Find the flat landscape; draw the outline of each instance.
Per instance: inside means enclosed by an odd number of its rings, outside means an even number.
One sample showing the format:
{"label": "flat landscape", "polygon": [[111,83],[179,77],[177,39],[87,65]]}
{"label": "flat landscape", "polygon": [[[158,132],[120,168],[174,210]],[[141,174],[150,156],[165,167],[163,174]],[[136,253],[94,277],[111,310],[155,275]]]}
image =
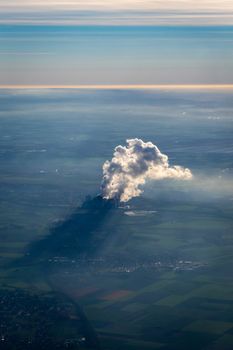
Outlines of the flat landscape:
{"label": "flat landscape", "polygon": [[[56,322],[56,334],[53,339],[58,349],[68,347],[75,349],[151,349],[180,350],[184,349],[229,350],[233,349],[233,274],[232,270],[233,248],[233,167],[232,154],[233,108],[232,91],[184,90],[116,90],[12,90],[0,90],[0,154],[1,162],[0,185],[0,300],[6,303],[3,321],[0,322],[3,349],[10,349],[8,339],[19,336],[19,329],[9,327],[13,313],[12,299],[16,301],[19,327],[30,324],[29,333],[20,332],[23,342],[33,341],[29,349],[42,349],[41,337],[50,339]],[[155,143],[162,152],[168,155],[171,163],[190,168],[194,176],[191,181],[168,180],[150,181],[144,186],[142,195],[124,204],[106,201],[99,197],[103,162],[111,159],[114,147],[125,144],[126,139],[137,137]],[[41,330],[39,338],[34,335],[38,317],[44,317],[29,305],[37,304],[43,309],[61,307],[55,314],[51,313],[47,318],[50,323],[46,336]]]}

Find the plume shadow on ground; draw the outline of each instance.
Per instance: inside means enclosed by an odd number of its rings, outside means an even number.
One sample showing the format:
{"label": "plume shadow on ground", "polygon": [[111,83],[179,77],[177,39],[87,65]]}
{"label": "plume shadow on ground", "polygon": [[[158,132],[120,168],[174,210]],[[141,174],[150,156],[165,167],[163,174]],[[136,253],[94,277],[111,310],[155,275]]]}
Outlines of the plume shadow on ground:
{"label": "plume shadow on ground", "polygon": [[103,224],[106,218],[114,207],[116,203],[112,200],[105,200],[100,196],[98,196],[93,198],[87,197],[79,209],[78,207],[67,219],[51,228],[48,236],[41,240],[36,242],[31,245],[25,258],[27,260],[42,259],[47,257],[58,256],[76,257],[80,255],[85,256],[92,256],[98,249],[106,237],[94,235],[95,233]]}

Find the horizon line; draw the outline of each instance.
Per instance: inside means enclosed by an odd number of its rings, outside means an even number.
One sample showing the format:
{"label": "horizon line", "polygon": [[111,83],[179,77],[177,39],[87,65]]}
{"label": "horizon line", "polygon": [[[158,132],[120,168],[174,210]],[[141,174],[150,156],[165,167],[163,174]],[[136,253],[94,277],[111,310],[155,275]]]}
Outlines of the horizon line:
{"label": "horizon line", "polygon": [[198,89],[203,90],[201,89],[214,90],[233,90],[233,84],[105,84],[107,85],[100,84],[78,85],[44,85],[46,84],[40,85],[18,85],[4,84],[0,85],[0,89],[69,89],[92,90],[141,90],[165,89],[174,90],[180,90],[185,89],[194,90]]}

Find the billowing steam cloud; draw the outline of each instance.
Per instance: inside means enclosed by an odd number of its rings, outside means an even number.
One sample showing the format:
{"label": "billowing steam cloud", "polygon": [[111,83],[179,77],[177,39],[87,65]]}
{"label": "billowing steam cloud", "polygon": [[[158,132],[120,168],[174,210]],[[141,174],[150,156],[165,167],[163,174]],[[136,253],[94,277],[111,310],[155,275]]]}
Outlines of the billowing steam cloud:
{"label": "billowing steam cloud", "polygon": [[188,168],[184,168],[180,166],[176,166],[170,167],[169,164],[167,155],[161,153],[157,146],[150,142],[144,142],[140,139],[127,139],[127,146],[122,146],[120,145],[115,148],[113,157],[111,161],[106,161],[103,166],[103,179],[101,189],[103,198],[110,199],[116,198],[123,202],[128,202],[131,198],[139,196],[142,192],[141,186],[145,184],[146,180],[151,179],[157,180],[170,178],[173,179],[181,179],[186,180],[192,178],[192,173]]}

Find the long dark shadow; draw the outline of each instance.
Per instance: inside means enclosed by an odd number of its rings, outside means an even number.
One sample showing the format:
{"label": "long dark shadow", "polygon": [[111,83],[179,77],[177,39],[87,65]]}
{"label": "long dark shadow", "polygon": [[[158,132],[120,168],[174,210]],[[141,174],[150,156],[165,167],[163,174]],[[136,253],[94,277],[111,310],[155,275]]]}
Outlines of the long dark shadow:
{"label": "long dark shadow", "polygon": [[84,202],[81,207],[76,209],[69,217],[62,222],[51,228],[49,234],[43,239],[32,244],[29,248],[27,255],[21,259],[21,263],[42,262],[54,256],[64,256],[70,258],[80,256],[92,256],[99,249],[106,238],[105,236],[98,237],[94,234],[103,224],[106,218],[116,206],[115,200],[106,200],[99,196],[92,198],[87,198]]}

